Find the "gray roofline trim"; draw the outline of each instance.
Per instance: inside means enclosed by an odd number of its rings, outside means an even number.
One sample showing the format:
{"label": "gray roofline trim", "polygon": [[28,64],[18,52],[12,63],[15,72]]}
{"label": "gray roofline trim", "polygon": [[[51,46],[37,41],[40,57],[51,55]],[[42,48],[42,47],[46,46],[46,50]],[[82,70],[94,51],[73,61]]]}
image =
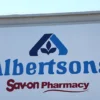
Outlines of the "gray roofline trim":
{"label": "gray roofline trim", "polygon": [[12,15],[0,16],[0,25],[1,27],[4,26],[2,27],[6,26],[8,27],[14,25],[26,25],[24,24],[28,25],[32,25],[30,24],[35,25],[50,24],[54,24],[69,23],[69,24],[72,23],[87,22],[85,23],[90,22],[97,22],[99,21],[100,23],[100,11],[90,11],[92,12],[88,11],[90,12],[86,11],[88,12],[77,12],[65,13],[61,13],[45,14],[34,14],[18,15]]}
{"label": "gray roofline trim", "polygon": [[50,16],[48,17],[57,16],[66,16],[79,15],[95,15],[93,14],[97,15],[100,14],[100,11],[88,11],[84,12],[74,12],[60,13],[50,13],[36,14],[21,14],[7,15],[2,15],[1,14],[0,19],[5,18],[24,18],[22,17],[26,18],[29,17],[27,18],[32,17],[46,17]]}

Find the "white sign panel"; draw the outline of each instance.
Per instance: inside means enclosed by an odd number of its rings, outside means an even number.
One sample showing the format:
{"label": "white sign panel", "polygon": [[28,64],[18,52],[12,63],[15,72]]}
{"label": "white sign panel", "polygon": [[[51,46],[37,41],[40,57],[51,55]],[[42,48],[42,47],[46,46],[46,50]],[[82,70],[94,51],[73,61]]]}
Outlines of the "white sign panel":
{"label": "white sign panel", "polygon": [[100,24],[80,24],[74,25],[76,24],[72,25],[63,25],[41,26],[37,26],[15,27],[10,27],[0,28],[0,83],[0,99],[7,100],[12,100],[12,99],[16,100],[21,99],[26,100],[30,100],[34,99],[39,100],[47,100],[45,99],[52,100],[67,100],[65,99],[72,100],[88,100],[92,100],[100,98],[99,92],[100,78],[100,32],[99,27],[100,29]]}

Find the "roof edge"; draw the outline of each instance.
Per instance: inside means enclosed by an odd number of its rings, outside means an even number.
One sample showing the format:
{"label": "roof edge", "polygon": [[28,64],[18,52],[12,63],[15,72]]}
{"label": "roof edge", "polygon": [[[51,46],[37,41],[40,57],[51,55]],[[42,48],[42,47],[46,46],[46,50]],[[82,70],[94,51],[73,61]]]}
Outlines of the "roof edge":
{"label": "roof edge", "polygon": [[65,24],[75,24],[82,23],[80,24],[85,23],[94,23],[94,22],[98,23],[99,22],[100,24],[100,11],[88,11],[86,12],[76,12],[62,13],[58,13],[42,14],[32,14],[18,15],[14,15],[0,16],[0,27],[9,27],[20,26],[39,25],[52,25],[56,24],[56,25],[60,24],[58,25]]}
{"label": "roof edge", "polygon": [[18,14],[6,15],[2,15],[1,14],[0,19],[4,18],[2,19],[7,18],[5,19],[10,18],[24,18],[37,17],[46,17],[50,16],[48,17],[57,16],[69,16],[76,15],[74,16],[78,15],[76,16],[81,15],[100,15],[100,11],[85,11],[83,12],[70,12],[56,13],[48,13],[34,14]]}

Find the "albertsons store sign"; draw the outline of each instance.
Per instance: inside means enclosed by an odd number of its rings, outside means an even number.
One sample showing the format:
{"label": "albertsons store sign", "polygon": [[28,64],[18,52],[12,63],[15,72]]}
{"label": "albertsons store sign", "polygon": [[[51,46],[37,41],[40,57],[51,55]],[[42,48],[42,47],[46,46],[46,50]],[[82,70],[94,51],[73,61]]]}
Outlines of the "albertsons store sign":
{"label": "albertsons store sign", "polygon": [[97,40],[93,40],[93,36],[92,35],[88,34],[82,34],[76,33],[78,34],[58,33],[38,33],[40,32],[35,33],[35,32],[27,34],[25,33],[19,34],[20,29],[19,31],[15,32],[15,34],[11,33],[6,34],[0,33],[1,56],[0,57],[0,76],[1,80],[0,91],[4,91],[11,94],[21,92],[26,93],[27,91],[36,94],[34,93],[39,93],[42,95],[50,94],[53,93],[57,95],[61,95],[66,93],[68,95],[81,93],[81,95],[93,91],[93,87],[96,86],[97,82],[95,85],[96,79],[100,73],[100,63],[98,60],[98,56],[95,55],[99,55],[98,48],[95,48],[95,46],[99,47],[99,43],[100,41],[97,36],[96,37],[94,36]]}

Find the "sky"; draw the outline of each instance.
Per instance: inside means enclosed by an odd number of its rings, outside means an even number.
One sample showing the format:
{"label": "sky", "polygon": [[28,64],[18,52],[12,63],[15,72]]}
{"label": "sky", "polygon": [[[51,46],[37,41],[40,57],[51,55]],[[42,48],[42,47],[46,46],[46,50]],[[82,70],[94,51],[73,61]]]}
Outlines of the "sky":
{"label": "sky", "polygon": [[48,13],[56,13],[69,12],[73,12],[88,11],[99,11],[100,9],[100,0],[0,0],[0,15],[5,15],[20,14],[33,14]]}

